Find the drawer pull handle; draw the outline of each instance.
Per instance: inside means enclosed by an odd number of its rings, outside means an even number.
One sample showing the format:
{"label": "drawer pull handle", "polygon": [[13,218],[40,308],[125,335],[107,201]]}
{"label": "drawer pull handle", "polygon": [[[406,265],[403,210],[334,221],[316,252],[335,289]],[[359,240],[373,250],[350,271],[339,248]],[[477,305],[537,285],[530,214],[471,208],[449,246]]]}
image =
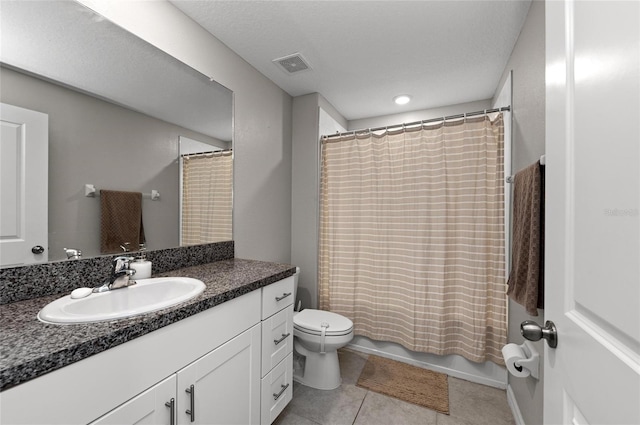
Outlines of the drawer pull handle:
{"label": "drawer pull handle", "polygon": [[279,393],[273,393],[274,400],[278,400],[278,399],[286,390],[289,386],[291,384],[287,383],[286,385],[281,385],[281,389]]}
{"label": "drawer pull handle", "polygon": [[282,293],[284,294],[280,297],[275,297],[275,299],[277,302],[282,300],[286,298],[291,295],[293,294],[291,293]]}
{"label": "drawer pull handle", "polygon": [[165,407],[166,406],[170,408],[170,425],[175,425],[175,398],[171,398],[170,401],[165,403]]}
{"label": "drawer pull handle", "polygon": [[288,334],[280,334],[283,336],[280,339],[274,340],[274,344],[277,345],[282,342],[289,336],[290,336],[290,333],[286,333]]}
{"label": "drawer pull handle", "polygon": [[185,413],[190,416],[190,421],[193,422],[195,421],[195,388],[193,384],[188,388],[186,389],[186,393],[190,394],[190,409],[186,410]]}

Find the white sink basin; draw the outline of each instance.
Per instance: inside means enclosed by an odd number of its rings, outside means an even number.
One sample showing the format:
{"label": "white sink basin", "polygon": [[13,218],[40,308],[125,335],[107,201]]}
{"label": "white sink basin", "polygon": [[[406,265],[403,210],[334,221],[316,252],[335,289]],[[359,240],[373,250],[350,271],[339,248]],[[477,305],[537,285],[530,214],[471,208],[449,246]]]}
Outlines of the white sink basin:
{"label": "white sink basin", "polygon": [[38,319],[47,323],[83,323],[114,320],[142,314],[166,308],[191,299],[203,292],[205,286],[203,282],[197,279],[182,277],[165,277],[139,280],[136,284],[129,287],[101,293],[93,293],[84,298],[73,299],[68,295],[54,301],[45,306],[38,314]]}

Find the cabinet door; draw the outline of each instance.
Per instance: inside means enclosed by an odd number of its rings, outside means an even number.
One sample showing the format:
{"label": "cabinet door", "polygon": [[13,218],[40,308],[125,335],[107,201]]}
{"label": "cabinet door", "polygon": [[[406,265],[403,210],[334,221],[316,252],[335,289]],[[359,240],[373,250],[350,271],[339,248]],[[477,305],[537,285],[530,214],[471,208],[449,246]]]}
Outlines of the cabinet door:
{"label": "cabinet door", "polygon": [[144,392],[91,423],[91,425],[122,425],[126,424],[149,425],[172,424],[171,417],[172,410],[170,406],[166,406],[165,403],[170,403],[175,398],[176,386],[176,376],[172,375]]}
{"label": "cabinet door", "polygon": [[258,324],[209,353],[177,373],[178,424],[184,425],[199,424],[243,424],[260,424],[260,358],[261,328]]}

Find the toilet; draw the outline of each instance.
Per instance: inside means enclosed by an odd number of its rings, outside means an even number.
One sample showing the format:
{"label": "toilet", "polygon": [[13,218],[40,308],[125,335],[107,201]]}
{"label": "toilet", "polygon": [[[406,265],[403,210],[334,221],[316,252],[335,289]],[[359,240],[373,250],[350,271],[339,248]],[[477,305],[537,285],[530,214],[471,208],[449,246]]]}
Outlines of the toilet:
{"label": "toilet", "polygon": [[[353,337],[353,322],[347,318],[335,313],[321,310],[305,309],[299,312],[294,312],[294,372],[293,379],[298,382],[310,387],[323,390],[331,390],[340,386],[341,380],[337,350],[350,342]],[[298,267],[294,276],[294,296],[297,295],[298,279],[300,270]]]}

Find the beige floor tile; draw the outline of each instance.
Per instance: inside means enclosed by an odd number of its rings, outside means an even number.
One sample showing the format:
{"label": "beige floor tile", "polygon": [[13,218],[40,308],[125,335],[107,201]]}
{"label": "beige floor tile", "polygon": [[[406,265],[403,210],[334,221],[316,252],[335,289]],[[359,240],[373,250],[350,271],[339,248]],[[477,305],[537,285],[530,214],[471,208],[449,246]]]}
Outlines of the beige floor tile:
{"label": "beige floor tile", "polygon": [[437,420],[436,424],[439,425],[474,425],[474,423],[465,421],[465,420],[449,416],[444,414],[438,413],[437,416]]}
{"label": "beige floor tile", "polygon": [[456,420],[476,425],[509,425],[515,423],[510,409],[507,402],[506,391],[470,382],[455,378],[449,377],[450,418],[453,422],[443,422],[446,423],[457,423]]}
{"label": "beige floor tile", "polygon": [[292,413],[290,407],[290,403],[276,419],[273,423],[273,425],[319,425],[318,423]]}
{"label": "beige floor tile", "polygon": [[346,349],[340,349],[338,352],[342,381],[343,385],[355,385],[366,362],[368,355],[366,354]]}
{"label": "beige floor tile", "polygon": [[370,391],[369,390],[366,396],[355,421],[355,425],[436,425],[436,412],[432,410]]}
{"label": "beige floor tile", "polygon": [[351,425],[354,421],[367,391],[352,385],[341,385],[338,389],[327,391],[314,389],[303,385],[294,386],[294,395],[293,399],[289,405],[290,412],[294,414],[322,425]]}
{"label": "beige floor tile", "polygon": [[338,389],[330,391],[315,390],[294,381],[294,399],[276,420],[275,425],[377,425],[416,425],[420,424],[439,425],[511,425],[515,423],[506,399],[506,391],[449,377],[450,415],[446,415],[354,386],[369,355],[348,349],[342,349],[338,351],[343,383]]}

